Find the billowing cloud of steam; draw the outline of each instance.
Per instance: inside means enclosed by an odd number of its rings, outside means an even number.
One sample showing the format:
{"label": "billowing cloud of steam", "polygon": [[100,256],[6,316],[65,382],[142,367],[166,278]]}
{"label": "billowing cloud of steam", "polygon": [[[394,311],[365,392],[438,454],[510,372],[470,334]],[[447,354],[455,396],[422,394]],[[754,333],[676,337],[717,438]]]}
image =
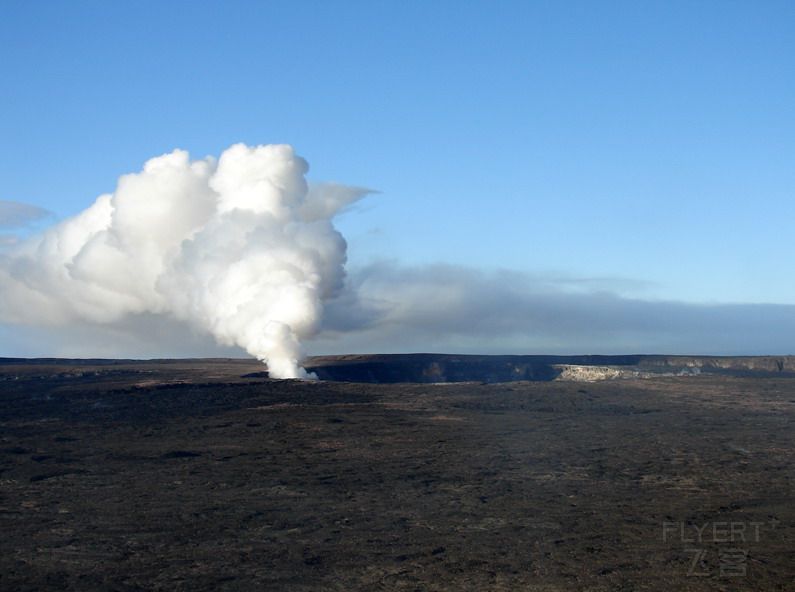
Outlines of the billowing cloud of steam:
{"label": "billowing cloud of steam", "polygon": [[341,209],[368,193],[364,190],[336,185],[308,186],[304,177],[309,165],[286,144],[248,147],[239,143],[225,151],[217,161],[211,157],[194,161],[181,149],[148,161],[141,172],[121,177],[114,193],[100,196],[91,207],[0,255],[0,322],[39,325],[62,325],[75,322],[103,324],[128,322],[137,315],[165,315],[212,335],[221,345],[238,346],[267,364],[272,377],[304,378],[301,341],[318,330],[324,302],[339,292],[343,284],[346,243],[331,221]]}
{"label": "billowing cloud of steam", "polygon": [[[233,355],[238,347],[267,362],[273,377],[308,377],[300,365],[303,343],[311,336],[313,353],[438,351],[452,353],[631,353],[774,354],[794,353],[795,305],[749,304],[699,304],[636,299],[621,294],[643,286],[626,280],[545,276],[506,271],[492,272],[452,265],[407,266],[382,261],[353,271],[345,282],[346,243],[331,223],[337,212],[366,194],[365,190],[330,184],[309,187],[305,180],[307,165],[289,146],[235,146],[215,158],[191,161],[183,150],[149,160],[141,172],[120,177],[115,193],[101,196],[85,211],[29,239],[0,235],[0,344],[10,344],[8,355],[122,356]],[[0,228],[29,228],[49,215],[45,210],[19,203],[0,201]]]}

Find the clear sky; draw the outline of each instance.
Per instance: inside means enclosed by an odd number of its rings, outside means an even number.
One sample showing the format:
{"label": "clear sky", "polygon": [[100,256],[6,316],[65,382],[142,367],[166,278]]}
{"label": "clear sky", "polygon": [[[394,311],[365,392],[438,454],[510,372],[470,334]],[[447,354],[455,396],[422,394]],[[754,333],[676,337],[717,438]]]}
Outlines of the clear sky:
{"label": "clear sky", "polygon": [[40,206],[63,218],[82,210],[100,193],[112,191],[119,174],[139,170],[144,160],[180,147],[197,157],[218,153],[232,143],[289,143],[311,163],[310,178],[369,187],[381,191],[338,219],[348,241],[351,267],[386,258],[410,265],[441,262],[474,267],[622,281],[624,293],[642,298],[698,302],[795,304],[795,281],[791,261],[795,204],[795,3],[787,1],[579,2],[486,1],[128,2],[5,2],[0,20],[0,198]]}

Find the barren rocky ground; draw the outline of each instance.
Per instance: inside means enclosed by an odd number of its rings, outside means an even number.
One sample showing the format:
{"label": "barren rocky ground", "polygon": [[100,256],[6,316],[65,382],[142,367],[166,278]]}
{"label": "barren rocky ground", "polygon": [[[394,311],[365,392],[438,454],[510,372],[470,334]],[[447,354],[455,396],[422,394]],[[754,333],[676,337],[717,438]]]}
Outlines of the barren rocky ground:
{"label": "barren rocky ground", "polygon": [[705,375],[608,381],[423,384],[306,383],[263,379],[257,362],[206,360],[202,361],[93,363],[5,361],[0,373],[0,590],[283,590],[454,591],[685,590],[795,590],[795,379],[786,376],[755,378]]}

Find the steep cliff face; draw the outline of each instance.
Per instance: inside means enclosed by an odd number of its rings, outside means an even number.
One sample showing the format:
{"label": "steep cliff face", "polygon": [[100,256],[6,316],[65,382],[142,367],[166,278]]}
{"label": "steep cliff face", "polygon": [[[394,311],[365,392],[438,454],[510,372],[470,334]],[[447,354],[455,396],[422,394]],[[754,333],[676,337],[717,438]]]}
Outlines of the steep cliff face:
{"label": "steep cliff face", "polygon": [[423,383],[464,382],[472,381],[489,382],[613,379],[659,375],[691,375],[702,373],[743,376],[748,375],[795,375],[795,356],[730,357],[637,355],[611,356],[578,355],[570,356],[491,356],[436,354],[397,354],[393,355],[354,355],[314,357],[308,360],[308,368],[323,380],[380,383],[414,382]]}

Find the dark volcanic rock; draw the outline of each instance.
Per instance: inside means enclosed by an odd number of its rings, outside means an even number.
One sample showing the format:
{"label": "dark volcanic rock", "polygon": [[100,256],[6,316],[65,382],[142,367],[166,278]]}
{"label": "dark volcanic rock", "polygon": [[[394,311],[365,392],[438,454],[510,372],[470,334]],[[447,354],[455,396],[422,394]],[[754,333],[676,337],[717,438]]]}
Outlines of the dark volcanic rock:
{"label": "dark volcanic rock", "polygon": [[[240,376],[262,370],[256,362],[225,360],[118,363],[113,374],[101,374],[106,363],[82,364],[79,378],[66,361],[12,365],[20,379],[0,386],[0,590],[122,591],[127,590],[212,591],[219,590],[482,591],[659,590],[790,590],[795,579],[795,512],[793,482],[795,464],[795,379],[788,377],[788,358],[773,377],[739,377],[716,374],[580,383],[530,381],[505,383],[390,384],[278,381]],[[443,360],[436,376],[457,376],[454,362]],[[715,369],[738,371],[736,361],[715,359]],[[772,372],[768,363],[755,359],[753,371]],[[669,362],[654,360],[667,372]]]}

